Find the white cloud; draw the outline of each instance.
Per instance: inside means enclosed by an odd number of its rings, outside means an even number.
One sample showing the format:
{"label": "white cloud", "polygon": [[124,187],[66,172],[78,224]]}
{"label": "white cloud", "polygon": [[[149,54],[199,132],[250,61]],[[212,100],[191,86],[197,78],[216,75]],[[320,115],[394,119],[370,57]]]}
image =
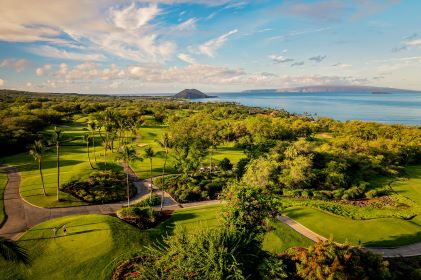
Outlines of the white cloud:
{"label": "white cloud", "polygon": [[187,54],[183,53],[179,53],[177,57],[181,60],[187,63],[192,64],[197,64],[196,60]]}
{"label": "white cloud", "polygon": [[346,68],[349,68],[353,66],[351,64],[337,63],[332,65],[334,67],[344,68],[342,69]]}
{"label": "white cloud", "polygon": [[42,46],[38,47],[28,47],[27,50],[35,54],[40,56],[56,58],[68,60],[87,61],[100,61],[105,59],[105,56],[102,54],[88,53],[74,52],[56,48],[51,46]]}
{"label": "white cloud", "polygon": [[288,58],[284,56],[280,55],[279,56],[277,55],[270,55],[269,58],[275,63],[279,63],[277,64],[282,63],[291,62],[295,59]]}
{"label": "white cloud", "polygon": [[31,83],[33,82],[27,82],[26,85],[26,87],[31,88],[33,84]]}
{"label": "white cloud", "polygon": [[13,68],[18,72],[20,72],[22,71],[30,65],[30,63],[28,60],[24,59],[16,59],[10,58],[12,59],[6,59],[4,60],[0,63],[0,67]]}
{"label": "white cloud", "polygon": [[223,46],[230,36],[238,32],[238,30],[234,29],[214,39],[210,40],[203,44],[198,47],[198,48],[201,53],[206,55],[210,57],[214,57],[217,49],[218,49]]}
{"label": "white cloud", "polygon": [[138,29],[144,26],[153,19],[160,13],[160,10],[156,4],[145,7],[139,8],[136,7],[135,3],[133,3],[126,8],[121,10],[117,9],[110,9],[110,16],[113,22],[116,27],[121,28],[125,30],[131,30]]}
{"label": "white cloud", "polygon": [[49,72],[50,69],[51,71],[51,66],[50,64],[46,64],[41,67],[37,68],[36,71],[35,70],[37,76],[43,76]]}
{"label": "white cloud", "polygon": [[197,19],[195,18],[191,18],[179,24],[176,28],[176,30],[181,31],[191,31],[196,29],[196,25]]}
{"label": "white cloud", "polygon": [[408,46],[421,46],[421,39],[414,39],[416,40],[412,40],[404,42],[405,45]]}
{"label": "white cloud", "polygon": [[2,79],[0,79],[0,86],[4,86],[6,82]]}

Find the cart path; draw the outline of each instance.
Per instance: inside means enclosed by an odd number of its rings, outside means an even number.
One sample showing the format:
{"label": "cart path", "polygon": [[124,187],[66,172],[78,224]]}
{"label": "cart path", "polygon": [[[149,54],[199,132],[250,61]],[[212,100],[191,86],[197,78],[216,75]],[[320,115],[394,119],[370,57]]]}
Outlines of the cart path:
{"label": "cart path", "polygon": [[[38,224],[48,220],[60,217],[82,214],[103,214],[107,215],[112,214],[127,204],[127,200],[112,203],[71,207],[49,208],[44,208],[32,205],[23,199],[20,194],[19,189],[21,177],[17,168],[12,166],[2,165],[8,176],[8,181],[4,193],[4,206],[6,217],[6,221],[0,229],[0,235],[16,240],[28,229]],[[145,180],[141,181],[129,166],[125,166],[125,171],[128,172],[137,189],[137,194],[130,199],[131,203],[135,203],[149,197],[149,190]],[[175,209],[185,207],[191,207],[195,205],[185,205],[176,203],[168,193],[164,192],[164,208]],[[161,192],[154,188],[153,191],[161,196]]]}
{"label": "cart path", "polygon": [[[41,208],[28,203],[20,196],[19,189],[21,177],[17,168],[12,166],[2,165],[6,172],[8,177],[8,181],[4,193],[4,205],[6,217],[6,221],[0,229],[0,235],[16,240],[28,229],[38,224],[48,220],[60,217],[82,214],[102,214],[106,215],[113,214],[119,209],[128,204],[126,201],[97,205],[92,205],[71,207],[53,208]],[[385,257],[394,257],[401,256],[405,257],[421,255],[421,241],[413,244],[391,248],[365,248],[371,251],[382,255]],[[125,171],[129,173],[137,189],[138,193],[131,199],[131,203],[135,203],[148,198],[150,184],[149,179],[140,180],[129,166],[125,166]],[[286,216],[277,216],[278,220],[286,224],[299,233],[313,241],[326,240],[326,238],[312,231],[303,225]],[[223,203],[223,201],[216,200],[179,204],[166,192],[164,192],[164,205],[165,209],[175,210],[181,208],[185,208],[219,204]],[[159,195],[163,193],[153,186],[153,192]],[[159,209],[159,205],[153,208]]]}
{"label": "cart path", "polygon": [[[409,245],[400,246],[383,248],[365,247],[364,249],[371,251],[371,252],[379,254],[387,258],[400,257],[408,257],[417,256],[421,255],[421,242],[417,242]],[[315,242],[327,240],[327,238],[316,233],[312,231],[303,225],[290,218],[286,216],[278,216],[277,219],[283,223],[287,225],[302,235]]]}

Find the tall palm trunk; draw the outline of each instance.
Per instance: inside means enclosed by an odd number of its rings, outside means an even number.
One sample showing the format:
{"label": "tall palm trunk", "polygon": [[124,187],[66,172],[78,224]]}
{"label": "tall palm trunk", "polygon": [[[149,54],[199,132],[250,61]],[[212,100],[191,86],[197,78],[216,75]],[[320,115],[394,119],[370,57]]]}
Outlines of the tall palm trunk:
{"label": "tall palm trunk", "polygon": [[39,170],[41,178],[43,191],[44,196],[46,196],[47,195],[45,190],[45,186],[43,177],[42,168],[42,162],[40,158],[39,161]]}
{"label": "tall palm trunk", "polygon": [[161,201],[160,210],[162,213],[163,209],[164,195],[164,189],[165,191],[164,184],[164,180],[166,164],[167,161],[168,151],[166,147],[165,154],[165,158],[163,167],[162,176],[162,181],[161,192],[162,190]]}
{"label": "tall palm trunk", "polygon": [[126,180],[127,190],[127,194],[128,206],[130,206],[130,195],[129,180],[129,171],[128,173],[129,169],[128,171],[129,167],[128,162],[126,162],[126,168],[127,166],[126,175]]}
{"label": "tall palm trunk", "polygon": [[87,146],[88,160],[90,165],[92,169],[95,169],[92,164],[91,161],[90,156],[89,141],[88,139],[87,142]]}
{"label": "tall palm trunk", "polygon": [[56,150],[57,154],[57,201],[59,201],[59,194],[60,178],[60,164],[59,149],[59,145],[57,140]]}
{"label": "tall palm trunk", "polygon": [[108,138],[108,133],[106,133],[104,147],[104,156],[105,168],[107,165],[107,161],[106,156],[107,152]]}
{"label": "tall palm trunk", "polygon": [[210,171],[208,172],[212,173],[212,167],[213,153],[213,146],[211,147],[210,160]]}
{"label": "tall palm trunk", "polygon": [[97,162],[96,158],[95,145],[95,132],[93,129],[92,134],[92,140],[93,150],[95,163]]}
{"label": "tall palm trunk", "polygon": [[151,202],[152,199],[152,158],[150,158],[150,196],[149,198]]}

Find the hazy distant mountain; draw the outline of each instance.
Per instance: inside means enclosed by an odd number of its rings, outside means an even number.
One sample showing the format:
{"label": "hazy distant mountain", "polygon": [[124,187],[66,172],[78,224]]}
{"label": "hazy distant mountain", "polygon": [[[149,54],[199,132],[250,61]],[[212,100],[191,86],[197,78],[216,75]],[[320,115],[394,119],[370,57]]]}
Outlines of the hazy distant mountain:
{"label": "hazy distant mountain", "polygon": [[200,91],[196,89],[185,89],[174,95],[175,98],[192,99],[209,98],[209,96]]}
{"label": "hazy distant mountain", "polygon": [[261,92],[287,92],[304,93],[309,92],[307,93],[328,92],[347,92],[349,93],[356,92],[381,93],[392,93],[413,92],[413,93],[417,92],[421,92],[421,91],[417,91],[404,89],[391,88],[385,87],[363,86],[341,85],[318,85],[314,86],[295,87],[279,89],[269,89],[247,90],[243,92],[256,92],[254,93]]}

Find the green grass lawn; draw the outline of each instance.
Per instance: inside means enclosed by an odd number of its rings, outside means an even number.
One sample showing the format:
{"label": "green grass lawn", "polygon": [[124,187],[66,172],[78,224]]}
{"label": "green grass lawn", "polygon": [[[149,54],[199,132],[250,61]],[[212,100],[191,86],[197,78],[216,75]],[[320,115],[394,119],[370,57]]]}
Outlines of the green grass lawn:
{"label": "green grass lawn", "polygon": [[[0,279],[110,279],[112,271],[118,261],[127,258],[133,253],[139,250],[141,246],[150,242],[148,233],[137,229],[130,225],[114,217],[102,215],[87,215],[83,216],[73,216],[56,219],[43,223],[29,230],[18,243],[28,249],[32,260],[32,267],[21,265],[11,265],[0,260]],[[61,229],[58,238],[53,238],[52,227],[67,224],[68,234],[64,237]]]}
{"label": "green grass lawn", "polygon": [[8,179],[4,169],[2,168],[0,168],[0,224],[1,226],[5,219],[4,204],[4,191],[8,181]]}
{"label": "green grass lawn", "polygon": [[355,245],[360,242],[366,246],[379,247],[396,246],[409,244],[421,241],[421,216],[417,216],[411,220],[406,220],[394,218],[387,218],[367,220],[355,220],[326,213],[312,208],[302,207],[294,207],[286,210],[285,213],[291,218],[302,224],[315,232],[327,237],[331,236],[337,241],[342,243],[347,241]]}
{"label": "green grass lawn", "polygon": [[409,178],[393,182],[391,185],[394,191],[395,191],[399,194],[408,198],[421,205],[421,167],[419,164],[414,166],[408,166],[405,170]]}
{"label": "green grass lawn", "polygon": [[263,248],[268,251],[275,253],[280,253],[289,248],[297,246],[307,247],[314,243],[309,239],[303,236],[288,226],[278,220],[274,220],[270,222],[271,229],[265,236],[263,242]]}
{"label": "green grass lawn", "polygon": [[[32,266],[16,265],[0,260],[0,279],[110,279],[113,268],[120,260],[127,259],[146,245],[150,245],[173,232],[174,227],[178,225],[192,231],[201,227],[216,227],[219,223],[221,205],[211,205],[191,208],[181,209],[174,212],[172,217],[157,227],[147,230],[140,230],[114,217],[103,215],[82,215],[66,217],[51,220],[38,225],[31,229],[20,239],[19,244],[28,249],[32,260]],[[278,253],[289,246],[306,246],[310,244],[308,240],[302,238],[299,234],[280,223],[273,223],[274,230],[265,237],[264,248]],[[67,236],[63,236],[61,228],[57,238],[53,238],[52,228],[55,226],[60,227],[64,224],[68,226]]]}

